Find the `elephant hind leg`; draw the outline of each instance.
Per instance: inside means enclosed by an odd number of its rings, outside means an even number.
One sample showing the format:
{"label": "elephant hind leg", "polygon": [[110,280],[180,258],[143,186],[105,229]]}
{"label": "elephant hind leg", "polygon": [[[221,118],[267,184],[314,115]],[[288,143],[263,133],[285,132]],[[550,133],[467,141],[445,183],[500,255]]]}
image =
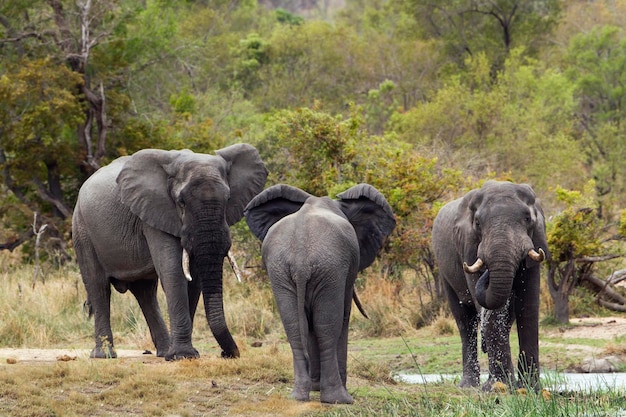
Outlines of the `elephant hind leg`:
{"label": "elephant hind leg", "polygon": [[89,240],[77,232],[74,238],[74,244],[82,278],[87,294],[86,306],[88,307],[90,317],[93,313],[94,319],[94,332],[95,346],[90,354],[90,358],[116,358],[110,320],[110,309],[111,287],[110,283],[103,268],[98,262],[98,258]]}
{"label": "elephant hind leg", "polygon": [[95,337],[95,346],[90,354],[90,358],[108,359],[117,357],[114,346],[110,320],[110,306],[111,288],[107,281],[106,285],[98,286],[96,290],[90,284],[91,290],[87,290],[90,304],[93,309],[95,326],[94,339]]}
{"label": "elephant hind leg", "polygon": [[168,353],[170,342],[169,333],[158,304],[157,295],[158,282],[157,279],[149,279],[145,280],[140,280],[128,283],[128,287],[137,300],[148,325],[151,335],[152,340],[157,350],[157,357],[163,357]]}

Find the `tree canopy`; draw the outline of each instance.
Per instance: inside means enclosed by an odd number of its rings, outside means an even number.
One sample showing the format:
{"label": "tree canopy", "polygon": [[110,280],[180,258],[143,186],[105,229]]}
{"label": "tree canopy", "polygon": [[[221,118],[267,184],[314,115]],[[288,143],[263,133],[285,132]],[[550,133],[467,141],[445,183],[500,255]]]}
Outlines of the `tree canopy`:
{"label": "tree canopy", "polygon": [[394,268],[432,268],[429,244],[430,226],[439,206],[489,177],[530,183],[542,199],[549,219],[564,210],[557,189],[583,190],[592,179],[596,216],[614,233],[626,201],[624,128],[624,64],[626,60],[625,21],[618,12],[626,10],[626,1],[581,2],[496,0],[488,1],[355,0],[320,2],[201,1],[68,0],[7,0],[0,5],[0,143],[1,247],[11,249],[31,238],[33,215],[50,226],[46,232],[69,241],[69,220],[79,187],[95,170],[115,158],[146,147],[186,148],[205,153],[237,141],[257,145],[271,172],[269,184],[286,181],[317,195],[333,195],[358,182],[370,182],[388,198],[398,218],[398,227],[383,254],[386,263]]}

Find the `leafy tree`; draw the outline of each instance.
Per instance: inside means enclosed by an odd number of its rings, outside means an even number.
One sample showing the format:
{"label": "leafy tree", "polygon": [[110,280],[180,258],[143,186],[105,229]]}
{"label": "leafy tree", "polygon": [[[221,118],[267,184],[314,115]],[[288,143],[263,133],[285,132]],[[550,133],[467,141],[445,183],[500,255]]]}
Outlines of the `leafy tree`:
{"label": "leafy tree", "polygon": [[410,0],[400,2],[421,24],[425,31],[425,36],[443,39],[449,56],[458,64],[462,64],[468,56],[474,56],[479,53],[487,54],[495,69],[500,69],[512,49],[522,47],[529,54],[535,54],[556,23],[560,12],[560,2],[556,0],[535,0],[531,1],[511,0],[497,0],[487,1],[471,0],[437,1]]}
{"label": "leafy tree", "polygon": [[[421,103],[407,112],[394,114],[390,129],[398,133],[400,138],[415,145],[419,149],[434,149],[441,162],[458,168],[476,177],[486,177],[491,172],[503,173],[511,172],[517,180],[530,181],[537,189],[546,189],[554,184],[578,186],[578,173],[584,170],[583,162],[573,130],[575,102],[573,96],[573,85],[560,72],[545,68],[539,62],[523,57],[519,51],[513,51],[502,69],[492,82],[489,60],[482,54],[467,61],[466,71],[446,78],[445,85],[436,92],[430,101]],[[561,164],[566,159],[569,164]]]}
{"label": "leafy tree", "polygon": [[606,222],[599,218],[597,211],[598,207],[594,197],[595,191],[593,181],[589,181],[583,192],[571,191],[558,187],[555,192],[558,200],[565,204],[565,209],[551,219],[547,225],[547,236],[551,257],[548,261],[548,287],[555,307],[554,316],[559,323],[569,323],[569,298],[573,291],[585,280],[593,279],[593,275],[597,262],[612,259],[620,256],[619,249],[614,240],[610,238]]}
{"label": "leafy tree", "polygon": [[383,255],[385,272],[392,275],[408,266],[420,275],[422,284],[426,285],[431,297],[435,297],[439,290],[434,269],[434,262],[430,246],[430,230],[441,199],[469,184],[461,178],[460,172],[452,169],[442,169],[435,159],[419,155],[410,145],[389,137],[370,136],[362,129],[363,123],[360,108],[353,108],[350,117],[334,116],[325,112],[319,103],[314,107],[280,111],[268,121],[265,135],[257,144],[270,172],[269,183],[286,183],[294,185],[316,195],[334,195],[360,182],[367,182],[382,192],[392,207],[397,218],[397,226]]}
{"label": "leafy tree", "polygon": [[567,75],[575,84],[578,103],[577,116],[584,133],[581,139],[581,146],[587,157],[600,199],[600,215],[611,217],[613,205],[617,203],[623,204],[626,200],[622,197],[626,188],[626,184],[623,179],[626,174],[626,150],[623,144],[623,137],[626,132],[626,127],[622,121],[626,115],[626,76],[623,69],[626,65],[626,38],[622,30],[613,26],[601,26],[593,29],[588,33],[582,33],[573,37],[569,47],[567,56],[568,62]]}
{"label": "leafy tree", "polygon": [[[30,237],[30,224],[33,212],[44,212],[44,221],[51,219],[50,215],[66,220],[72,216],[71,200],[67,200],[64,188],[77,185],[71,180],[75,175],[74,169],[79,165],[78,145],[73,135],[74,127],[83,121],[84,115],[75,87],[82,78],[62,64],[54,63],[47,59],[21,60],[20,66],[10,66],[0,77],[0,160],[3,182],[12,195],[3,194],[3,208],[0,213],[9,224],[16,219],[18,225],[4,227],[11,232],[4,239],[15,242]],[[24,223],[24,217],[30,217],[30,222]],[[51,228],[52,233],[58,234],[59,230]]]}

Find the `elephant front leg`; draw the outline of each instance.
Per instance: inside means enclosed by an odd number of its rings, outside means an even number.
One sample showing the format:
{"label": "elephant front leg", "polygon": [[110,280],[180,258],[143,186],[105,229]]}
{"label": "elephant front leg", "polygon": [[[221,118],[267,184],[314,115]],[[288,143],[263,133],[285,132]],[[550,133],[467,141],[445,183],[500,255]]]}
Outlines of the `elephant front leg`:
{"label": "elephant front leg", "polygon": [[180,282],[175,283],[167,282],[162,282],[165,290],[168,308],[168,312],[170,317],[170,346],[165,358],[167,361],[183,359],[191,359],[200,357],[199,353],[192,345],[191,337],[192,331],[192,322],[189,311],[189,303],[186,282],[182,281],[182,276]]}
{"label": "elephant front leg", "polygon": [[526,281],[529,285],[521,291],[517,291],[516,294],[523,294],[520,297],[516,296],[515,301],[515,312],[519,345],[518,372],[518,384],[520,387],[531,388],[538,392],[541,388],[539,373],[540,375],[539,354],[539,339],[538,335],[539,325],[539,276],[537,272],[536,277],[531,277]]}
{"label": "elephant front leg", "polygon": [[157,290],[158,282],[156,278],[153,279],[140,280],[130,283],[128,287],[136,298],[148,325],[153,342],[156,348],[158,357],[165,357],[169,350],[170,344],[170,339],[168,330],[162,316],[157,299]]}
{"label": "elephant front leg", "polygon": [[478,313],[474,305],[461,303],[457,295],[449,285],[444,285],[448,299],[450,308],[458,328],[462,344],[462,352],[463,374],[458,387],[477,387],[480,383],[480,366],[478,360],[477,339],[479,319]]}

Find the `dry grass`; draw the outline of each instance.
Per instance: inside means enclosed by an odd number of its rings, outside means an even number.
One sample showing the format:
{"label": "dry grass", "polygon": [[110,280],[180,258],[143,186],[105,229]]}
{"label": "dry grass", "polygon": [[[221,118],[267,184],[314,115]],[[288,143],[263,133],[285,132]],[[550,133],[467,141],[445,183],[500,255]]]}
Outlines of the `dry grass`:
{"label": "dry grass", "polygon": [[[194,343],[202,355],[198,360],[169,363],[150,355],[112,360],[90,360],[83,357],[68,361],[32,362],[0,358],[0,416],[34,417],[47,416],[107,416],[112,415],[141,416],[202,416],[209,415],[254,416],[439,415],[443,416],[538,415],[592,415],[577,413],[594,403],[594,410],[610,410],[605,415],[612,415],[614,402],[623,398],[622,393],[583,396],[578,402],[554,395],[549,402],[540,398],[521,401],[505,394],[496,398],[475,392],[460,391],[451,383],[423,388],[396,382],[393,377],[399,370],[411,369],[416,372],[459,373],[461,367],[460,342],[452,319],[441,312],[429,326],[416,329],[416,310],[427,302],[415,277],[408,275],[401,281],[388,281],[374,274],[359,277],[359,294],[372,320],[365,320],[355,309],[352,319],[349,350],[348,388],[357,401],[352,406],[324,406],[319,403],[319,393],[312,393],[312,402],[300,403],[290,399],[293,376],[291,353],[267,282],[251,279],[239,285],[226,266],[224,289],[227,321],[243,356],[237,360],[219,359],[220,350],[208,328],[202,307],[198,310],[194,330]],[[92,349],[93,322],[87,319],[82,307],[86,296],[75,264],[47,274],[45,284],[39,282],[32,288],[33,267],[16,265],[0,258],[0,347]],[[112,304],[112,322],[117,349],[154,350],[145,321],[132,295],[114,293]],[[560,358],[573,356],[566,345],[552,343],[552,347],[543,350],[543,358]],[[618,339],[606,344],[606,351],[620,355],[624,352]],[[553,370],[554,364],[544,361],[544,368]],[[262,347],[252,347],[254,342],[262,342]]]}

